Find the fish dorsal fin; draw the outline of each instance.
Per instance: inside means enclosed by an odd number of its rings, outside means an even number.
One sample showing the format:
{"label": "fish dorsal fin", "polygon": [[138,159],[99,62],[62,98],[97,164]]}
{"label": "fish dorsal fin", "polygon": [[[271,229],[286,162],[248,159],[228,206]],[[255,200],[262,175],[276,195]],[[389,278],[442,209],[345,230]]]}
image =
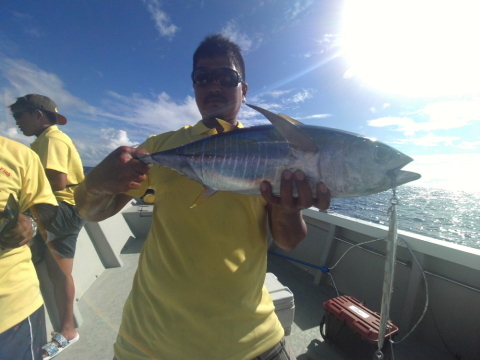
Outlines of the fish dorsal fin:
{"label": "fish dorsal fin", "polygon": [[218,191],[209,187],[205,187],[202,192],[197,198],[194,203],[189,207],[192,208],[193,208],[197,206],[205,201],[217,192]]}
{"label": "fish dorsal fin", "polygon": [[299,125],[303,125],[303,123],[295,119],[290,117],[287,115],[279,113],[278,115],[282,117],[293,124]]}
{"label": "fish dorsal fin", "polygon": [[272,124],[275,128],[288,142],[292,146],[296,149],[304,152],[313,153],[317,152],[318,150],[317,146],[310,136],[297,126],[298,121],[294,119],[295,123],[291,122],[291,118],[276,114],[264,109],[250,104],[245,104],[254,109],[264,115]]}

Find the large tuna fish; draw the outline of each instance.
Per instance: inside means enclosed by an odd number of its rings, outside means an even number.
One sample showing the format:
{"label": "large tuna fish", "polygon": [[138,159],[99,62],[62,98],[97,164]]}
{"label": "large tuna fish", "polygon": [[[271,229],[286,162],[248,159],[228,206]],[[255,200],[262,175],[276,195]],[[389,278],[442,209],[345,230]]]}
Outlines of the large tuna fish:
{"label": "large tuna fish", "polygon": [[378,193],[420,178],[420,174],[399,170],[413,159],[378,141],[359,135],[339,130],[324,127],[305,125],[285,115],[278,115],[252,105],[247,105],[263,114],[273,124],[240,129],[205,138],[168,150],[139,157],[143,162],[164,166],[205,185],[205,189],[193,206],[199,204],[217,191],[226,191],[249,195],[260,195],[260,184],[265,179],[272,184],[274,194],[279,195],[281,174],[285,170],[301,170],[308,176],[312,192],[316,197],[316,184],[321,181],[327,186],[333,198],[354,197]]}

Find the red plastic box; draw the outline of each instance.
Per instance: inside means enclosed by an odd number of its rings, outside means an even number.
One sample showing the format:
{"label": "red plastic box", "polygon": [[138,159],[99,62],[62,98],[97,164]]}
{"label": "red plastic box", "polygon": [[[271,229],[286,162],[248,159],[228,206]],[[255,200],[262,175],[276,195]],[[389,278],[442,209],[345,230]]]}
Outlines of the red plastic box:
{"label": "red plastic box", "polygon": [[[320,328],[323,337],[337,346],[355,359],[371,359],[377,349],[378,343],[380,319],[380,314],[376,313],[365,307],[365,305],[353,297],[347,296],[341,296],[327,301],[323,305],[326,312]],[[394,325],[391,321],[388,321],[384,345],[381,351],[386,355],[390,352],[388,349],[390,345],[388,339],[393,337],[398,331],[398,327]]]}

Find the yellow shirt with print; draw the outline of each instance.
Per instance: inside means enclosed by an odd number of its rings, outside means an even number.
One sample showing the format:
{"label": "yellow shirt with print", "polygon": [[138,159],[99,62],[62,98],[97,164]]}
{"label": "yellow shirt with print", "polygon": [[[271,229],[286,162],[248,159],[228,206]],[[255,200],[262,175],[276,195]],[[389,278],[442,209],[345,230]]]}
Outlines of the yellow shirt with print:
{"label": "yellow shirt with print", "polygon": [[[38,157],[34,152],[24,145],[0,136],[0,209],[4,210],[9,194],[14,194],[19,204],[22,213],[35,204],[45,204],[58,205]],[[7,330],[25,319],[40,307],[43,303],[36,271],[32,262],[30,248],[26,245],[19,248],[0,250],[0,333]]]}
{"label": "yellow shirt with print", "polygon": [[[132,289],[125,305],[118,339],[115,345],[115,354],[119,360],[149,359],[176,360],[180,359],[239,360],[250,359],[268,350],[280,341],[285,333],[275,314],[272,300],[263,284],[265,279],[267,244],[266,238],[267,224],[266,202],[260,197],[252,197],[220,191],[195,208],[190,207],[203,189],[202,185],[163,167],[153,166],[142,189],[127,193],[133,196],[141,196],[149,185],[155,190],[155,199],[152,226],[142,250]],[[151,153],[175,147],[217,133],[215,129],[209,129],[201,121],[194,126],[188,126],[176,131],[150,137],[141,147]],[[225,122],[220,122],[226,131],[236,128]]]}
{"label": "yellow shirt with print", "polygon": [[53,192],[59,202],[62,201],[75,206],[74,195],[74,187],[78,184],[83,181],[84,177],[83,167],[80,156],[75,146],[70,138],[55,125],[45,129],[31,145],[32,150],[38,154],[44,168],[54,170],[67,174],[67,187],[62,190]]}

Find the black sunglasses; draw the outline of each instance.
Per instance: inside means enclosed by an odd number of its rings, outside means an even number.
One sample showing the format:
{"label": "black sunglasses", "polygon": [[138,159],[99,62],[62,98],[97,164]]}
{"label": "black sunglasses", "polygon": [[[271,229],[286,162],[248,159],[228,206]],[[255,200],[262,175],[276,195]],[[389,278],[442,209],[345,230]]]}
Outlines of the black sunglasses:
{"label": "black sunglasses", "polygon": [[235,87],[242,81],[242,77],[240,76],[238,72],[230,68],[211,69],[204,67],[200,67],[193,70],[191,76],[193,84],[203,86],[213,82],[217,83],[222,86],[229,87]]}

